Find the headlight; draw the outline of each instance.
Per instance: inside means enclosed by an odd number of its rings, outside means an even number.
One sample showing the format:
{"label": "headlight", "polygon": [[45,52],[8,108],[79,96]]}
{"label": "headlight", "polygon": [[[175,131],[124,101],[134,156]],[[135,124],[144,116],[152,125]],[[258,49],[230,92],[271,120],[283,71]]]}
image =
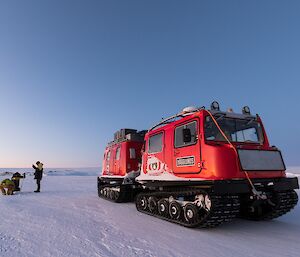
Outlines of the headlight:
{"label": "headlight", "polygon": [[250,115],[250,108],[248,106],[244,106],[242,110],[242,113],[245,114]]}
{"label": "headlight", "polygon": [[219,111],[220,110],[219,105],[220,104],[216,101],[215,101],[211,103],[211,110]]}

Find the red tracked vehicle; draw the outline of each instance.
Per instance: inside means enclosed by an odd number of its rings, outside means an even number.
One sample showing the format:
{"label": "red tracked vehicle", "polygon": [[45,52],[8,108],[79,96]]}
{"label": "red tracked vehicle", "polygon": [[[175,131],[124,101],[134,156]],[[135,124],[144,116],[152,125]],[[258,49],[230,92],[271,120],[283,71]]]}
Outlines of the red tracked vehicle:
{"label": "red tracked vehicle", "polygon": [[249,219],[258,220],[266,220],[276,218],[291,210],[297,203],[298,198],[294,189],[299,188],[297,178],[287,178],[285,174],[285,167],[280,151],[275,147],[270,145],[260,117],[251,115],[248,107],[243,108],[242,114],[235,113],[231,110],[224,112],[220,111],[218,103],[214,102],[209,111],[203,108],[185,108],[182,112],[162,121],[150,129],[144,138],[145,142],[143,151],[140,175],[130,182],[134,188],[139,188],[136,192],[129,191],[130,198],[138,192],[135,200],[137,209],[142,212],[173,222],[189,227],[213,227],[239,216]]}

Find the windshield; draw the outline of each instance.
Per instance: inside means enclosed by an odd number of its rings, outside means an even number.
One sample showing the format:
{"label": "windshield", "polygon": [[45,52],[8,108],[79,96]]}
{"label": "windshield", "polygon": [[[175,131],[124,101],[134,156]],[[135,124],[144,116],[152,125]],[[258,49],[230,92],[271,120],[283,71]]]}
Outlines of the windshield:
{"label": "windshield", "polygon": [[[262,130],[260,125],[254,118],[250,119],[242,119],[228,118],[223,115],[216,115],[215,118],[217,122],[225,134],[231,142],[255,143],[263,143],[263,137]],[[205,139],[209,141],[226,141],[226,140],[217,127],[209,115],[205,119]]]}

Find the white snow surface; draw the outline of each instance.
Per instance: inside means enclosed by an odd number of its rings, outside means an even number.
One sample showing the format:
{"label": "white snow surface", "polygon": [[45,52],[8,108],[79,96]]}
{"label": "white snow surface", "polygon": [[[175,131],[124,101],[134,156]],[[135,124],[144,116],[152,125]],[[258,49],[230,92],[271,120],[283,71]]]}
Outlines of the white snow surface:
{"label": "white snow surface", "polygon": [[[45,176],[42,181],[42,193],[33,193],[35,183],[32,176],[28,176],[24,181],[21,192],[13,196],[0,196],[1,219],[0,224],[0,257],[18,257],[89,256],[181,256],[226,257],[231,256],[236,257],[240,256],[267,257],[284,256],[288,257],[300,256],[300,209],[299,205],[291,212],[275,220],[266,222],[254,222],[238,219],[232,222],[213,229],[190,229],[137,212],[134,203],[126,203],[118,204],[97,198],[97,169],[83,170],[76,175],[76,171],[62,170],[58,173],[51,172],[61,176]],[[300,176],[300,167],[288,169],[288,174]],[[0,169],[0,181],[8,176],[4,169]]]}

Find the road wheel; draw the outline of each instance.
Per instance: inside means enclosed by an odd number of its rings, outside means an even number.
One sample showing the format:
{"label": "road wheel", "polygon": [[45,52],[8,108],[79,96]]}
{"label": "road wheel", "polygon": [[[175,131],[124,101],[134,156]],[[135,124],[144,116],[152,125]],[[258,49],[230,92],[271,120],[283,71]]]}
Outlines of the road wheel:
{"label": "road wheel", "polygon": [[166,199],[162,199],[158,201],[158,211],[161,216],[168,217],[169,215],[169,203]]}
{"label": "road wheel", "polygon": [[172,201],[169,206],[169,213],[171,218],[174,219],[179,220],[181,216],[182,210],[182,208],[180,204],[176,201]]}
{"label": "road wheel", "polygon": [[148,198],[148,206],[151,213],[155,213],[156,214],[158,209],[157,208],[157,199],[156,197],[152,197],[152,196]]}
{"label": "road wheel", "polygon": [[184,216],[186,221],[190,224],[197,222],[199,217],[198,209],[194,204],[190,203],[189,203],[184,206]]}
{"label": "road wheel", "polygon": [[148,207],[148,204],[146,196],[142,195],[138,195],[136,201],[136,205],[138,210],[146,211]]}

